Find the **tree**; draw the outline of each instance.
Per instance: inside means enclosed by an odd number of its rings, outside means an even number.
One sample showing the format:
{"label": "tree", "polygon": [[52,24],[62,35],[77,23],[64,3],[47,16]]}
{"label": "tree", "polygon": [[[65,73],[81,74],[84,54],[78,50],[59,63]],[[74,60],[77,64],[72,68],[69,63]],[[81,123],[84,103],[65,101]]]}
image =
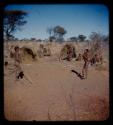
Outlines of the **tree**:
{"label": "tree", "polygon": [[69,37],[70,41],[75,42],[77,42],[78,38],[77,40],[77,37],[70,37],[70,39]]}
{"label": "tree", "polygon": [[109,36],[108,35],[104,37],[104,42],[108,42],[109,44]]}
{"label": "tree", "polygon": [[50,36],[49,38],[50,42],[51,42],[56,39],[54,36]]}
{"label": "tree", "polygon": [[13,40],[17,41],[20,39],[16,38]]}
{"label": "tree", "polygon": [[109,36],[108,35],[104,35],[100,33],[92,32],[91,36],[90,34],[90,39],[91,41],[100,42],[108,42],[109,40]]}
{"label": "tree", "polygon": [[101,41],[101,34],[96,32],[92,32],[90,36],[89,37],[91,41],[96,42]]}
{"label": "tree", "polygon": [[63,27],[59,26],[56,26],[53,28],[54,36],[55,37],[57,41],[63,41],[64,40],[63,37],[67,32]]}
{"label": "tree", "polygon": [[53,35],[54,31],[53,33],[53,28],[52,27],[48,27],[47,30],[48,35],[49,33],[49,41],[52,42],[55,38]]}
{"label": "tree", "polygon": [[29,40],[34,41],[36,40],[36,38],[32,38]]}
{"label": "tree", "polygon": [[49,33],[49,37],[51,37],[53,32],[53,28],[52,27],[48,27],[47,30],[48,35]]}
{"label": "tree", "polygon": [[109,36],[107,35],[102,35],[101,40],[102,38],[102,42],[109,43]]}
{"label": "tree", "polygon": [[20,27],[26,24],[28,22],[24,20],[24,17],[28,14],[26,12],[19,10],[6,10],[4,13],[4,33],[6,40],[9,40],[11,36],[12,38],[13,36],[13,35],[16,31],[20,29]]}
{"label": "tree", "polygon": [[103,48],[103,44],[102,44],[104,36],[104,35],[101,34],[96,32],[92,32],[90,36],[89,37],[91,41],[91,48],[92,56],[94,53],[98,53],[98,52],[102,54]]}
{"label": "tree", "polygon": [[80,42],[84,42],[86,38],[87,37],[83,35],[79,35],[78,38],[78,39]]}

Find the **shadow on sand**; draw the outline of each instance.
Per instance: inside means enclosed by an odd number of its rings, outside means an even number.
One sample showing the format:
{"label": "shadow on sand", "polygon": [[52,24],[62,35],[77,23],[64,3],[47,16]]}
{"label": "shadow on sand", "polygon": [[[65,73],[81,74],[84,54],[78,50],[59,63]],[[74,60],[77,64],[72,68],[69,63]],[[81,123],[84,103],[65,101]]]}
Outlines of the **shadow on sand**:
{"label": "shadow on sand", "polygon": [[75,70],[71,70],[71,72],[75,73],[81,80],[84,79],[82,75],[76,71]]}

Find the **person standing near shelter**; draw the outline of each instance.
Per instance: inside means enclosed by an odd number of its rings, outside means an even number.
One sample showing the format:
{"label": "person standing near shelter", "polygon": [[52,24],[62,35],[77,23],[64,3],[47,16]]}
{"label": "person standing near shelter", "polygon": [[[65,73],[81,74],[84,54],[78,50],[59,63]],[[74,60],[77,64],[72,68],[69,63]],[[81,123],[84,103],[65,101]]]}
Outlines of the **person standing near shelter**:
{"label": "person standing near shelter", "polygon": [[86,79],[88,74],[88,66],[90,62],[89,51],[89,49],[85,49],[84,53],[83,54],[84,66],[83,64],[82,75],[85,80]]}
{"label": "person standing near shelter", "polygon": [[13,58],[14,56],[14,45],[12,45],[10,49],[10,57]]}
{"label": "person standing near shelter", "polygon": [[67,60],[70,61],[71,61],[72,57],[72,49],[69,45],[67,48]]}
{"label": "person standing near shelter", "polygon": [[17,46],[13,49],[15,49],[14,58],[16,70],[15,76],[16,74],[16,80],[19,79],[19,73],[22,72],[23,72],[21,66],[22,58],[21,60],[20,50],[18,46]]}

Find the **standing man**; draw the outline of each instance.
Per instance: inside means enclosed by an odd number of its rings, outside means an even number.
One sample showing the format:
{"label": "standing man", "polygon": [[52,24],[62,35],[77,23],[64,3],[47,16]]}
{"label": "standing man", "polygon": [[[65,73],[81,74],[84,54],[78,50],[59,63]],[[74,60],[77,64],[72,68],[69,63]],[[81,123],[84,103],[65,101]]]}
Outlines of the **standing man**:
{"label": "standing man", "polygon": [[16,74],[16,80],[19,79],[19,75],[21,71],[22,73],[21,63],[22,61],[20,53],[20,50],[18,46],[17,46],[13,49],[15,49],[14,58],[16,70],[15,76]]}
{"label": "standing man", "polygon": [[86,79],[88,74],[88,66],[90,62],[89,54],[89,50],[87,49],[86,48],[83,54],[84,66],[83,64],[82,75],[84,79]]}
{"label": "standing man", "polygon": [[14,56],[14,45],[12,45],[10,49],[10,57],[13,58]]}

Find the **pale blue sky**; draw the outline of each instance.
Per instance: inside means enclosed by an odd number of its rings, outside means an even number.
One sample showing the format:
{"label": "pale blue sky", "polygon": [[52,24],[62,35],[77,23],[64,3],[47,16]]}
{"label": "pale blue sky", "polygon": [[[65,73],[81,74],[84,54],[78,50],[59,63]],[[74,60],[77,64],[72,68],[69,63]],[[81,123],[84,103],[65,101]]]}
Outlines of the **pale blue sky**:
{"label": "pale blue sky", "polygon": [[29,38],[34,37],[38,39],[47,39],[49,35],[47,32],[46,33],[48,27],[53,27],[57,25],[59,25],[65,28],[67,32],[67,34],[63,37],[66,39],[73,36],[77,36],[80,34],[86,35],[88,37],[91,33],[92,32],[99,32],[103,34],[108,35],[109,33],[109,11],[105,5],[101,4],[50,4],[40,5],[42,4],[39,4],[35,5],[10,5],[5,8],[5,9],[14,10],[23,10],[27,12],[28,12],[28,15],[25,19],[27,20],[27,24],[24,26],[23,27],[21,31],[17,31],[14,36],[20,39],[25,38]]}

